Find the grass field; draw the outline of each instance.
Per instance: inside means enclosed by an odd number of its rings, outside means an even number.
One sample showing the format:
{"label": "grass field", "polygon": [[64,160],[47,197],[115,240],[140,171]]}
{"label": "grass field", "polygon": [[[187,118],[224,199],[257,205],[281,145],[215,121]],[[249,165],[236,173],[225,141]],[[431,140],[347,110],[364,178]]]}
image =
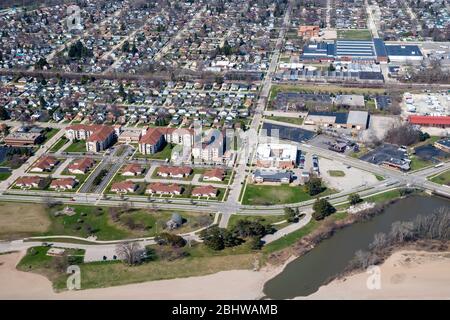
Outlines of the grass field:
{"label": "grass field", "polygon": [[331,177],[344,177],[345,175],[345,173],[343,171],[339,170],[329,170],[328,173]]}
{"label": "grass field", "polygon": [[57,141],[50,149],[51,152],[56,152],[60,150],[68,141],[68,139],[64,137],[63,137]]}
{"label": "grass field", "polygon": [[9,203],[0,203],[0,238],[5,239],[24,237],[39,234],[47,231],[51,225],[51,221],[43,205],[37,204]]}
{"label": "grass field", "polygon": [[400,197],[400,193],[398,189],[396,189],[394,190],[388,191],[383,193],[365,198],[363,200],[367,202],[377,202],[377,203],[386,201],[394,199]]}
{"label": "grass field", "polygon": [[64,150],[66,152],[86,152],[86,141],[82,140],[78,140],[80,141],[75,141]]}
{"label": "grass field", "polygon": [[[75,210],[76,214],[72,216],[61,215],[57,217],[50,215],[52,222],[50,229],[42,236],[53,235],[66,235],[77,236],[85,238],[92,234],[98,237],[98,240],[111,240],[141,237],[148,237],[153,236],[158,232],[164,231],[165,223],[171,218],[172,212],[168,211],[156,211],[144,209],[131,210],[122,214],[119,221],[113,222],[108,212],[107,208],[100,207],[78,206],[72,206]],[[173,231],[176,233],[182,233],[194,230],[210,223],[213,221],[213,217],[194,212],[181,212],[177,211],[186,221],[182,228]]]}
{"label": "grass field", "polygon": [[137,158],[158,159],[159,160],[171,159],[171,155],[173,147],[173,145],[171,144],[166,144],[166,146],[160,151],[154,154],[148,155],[144,155],[138,151],[135,155],[136,159]]}
{"label": "grass field", "polygon": [[[113,240],[147,236],[153,236],[158,232],[164,231],[165,224],[172,216],[173,211],[156,211],[148,209],[131,210],[122,214],[117,222],[112,221],[107,208],[102,207],[84,206],[74,205],[75,215],[71,216],[64,215],[54,216],[55,212],[62,210],[64,206],[57,206],[48,210],[44,205],[34,204],[0,203],[0,239],[13,239],[31,236],[52,236],[59,235],[76,236],[85,238],[93,234],[100,240]],[[176,233],[184,233],[199,229],[213,222],[214,216],[204,213],[176,211],[186,220],[182,227],[172,231]],[[135,224],[134,228],[129,227]]]}
{"label": "grass field", "polygon": [[419,170],[420,169],[433,165],[433,162],[427,160],[423,160],[416,156],[411,156],[410,158],[411,162],[410,167],[411,165],[411,171]]}
{"label": "grass field", "polygon": [[[301,186],[297,186],[281,185],[273,186],[261,185],[247,184],[247,186],[243,197],[242,204],[247,205],[268,205],[283,204],[296,203],[309,200],[315,198],[304,192]],[[324,196],[334,192],[333,190],[327,189],[317,196]]]}
{"label": "grass field", "polygon": [[45,132],[44,136],[44,140],[43,140],[42,144],[44,144],[49,140],[60,131],[58,130],[60,129],[52,128],[50,130]]}
{"label": "grass field", "polygon": [[292,245],[301,238],[309,234],[315,230],[321,224],[313,219],[306,225],[306,226],[287,235],[264,246],[262,250],[265,253],[271,253],[285,248]]}
{"label": "grass field", "polygon": [[[253,269],[255,260],[259,260],[260,255],[253,252],[247,243],[233,248],[227,248],[221,251],[214,251],[201,244],[195,244],[191,247],[184,247],[187,257],[169,261],[165,259],[159,259],[136,266],[131,267],[119,262],[109,262],[77,263],[81,269],[83,289],[106,287],[150,281],[205,275],[227,270]],[[26,256],[18,264],[18,270],[41,274],[52,280],[54,288],[63,291],[66,287],[67,274],[61,270],[58,270],[57,258],[46,256],[47,247],[38,247],[33,249],[29,249]],[[76,250],[66,250],[69,255],[83,256],[84,252]]]}
{"label": "grass field", "polygon": [[7,179],[11,176],[12,173],[10,172],[0,172],[0,181],[3,181]]}
{"label": "grass field", "polygon": [[370,40],[372,39],[372,35],[369,29],[341,29],[337,31],[337,38],[339,39],[352,40]]}
{"label": "grass field", "polygon": [[[22,259],[17,266],[18,270],[26,272],[32,272],[46,276],[55,286],[61,289],[66,287],[67,274],[58,269],[58,264],[57,262],[58,258],[45,255],[49,249],[49,247],[34,247],[27,250],[27,254]],[[81,265],[83,261],[84,250],[78,249],[65,249],[65,256],[74,256],[78,265]]]}
{"label": "grass field", "polygon": [[284,215],[263,215],[259,216],[253,215],[231,215],[228,225],[227,229],[231,229],[236,225],[238,221],[242,220],[251,221],[258,221],[262,223],[267,225],[271,225],[278,222],[284,221],[285,219]]}
{"label": "grass field", "polygon": [[269,116],[265,119],[276,121],[288,123],[298,125],[302,125],[303,123],[303,118],[282,117],[274,116]]}
{"label": "grass field", "polygon": [[450,185],[450,171],[447,171],[441,174],[431,178],[430,181],[431,181],[438,184],[445,185]]}

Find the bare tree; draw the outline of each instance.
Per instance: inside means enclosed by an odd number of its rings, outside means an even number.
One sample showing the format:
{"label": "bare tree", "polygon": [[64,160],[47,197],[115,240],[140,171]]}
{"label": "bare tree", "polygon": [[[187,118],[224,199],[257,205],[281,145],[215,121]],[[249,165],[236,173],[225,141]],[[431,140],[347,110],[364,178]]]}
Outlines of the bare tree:
{"label": "bare tree", "polygon": [[369,249],[378,250],[385,248],[387,246],[389,242],[387,237],[385,233],[378,233],[374,235],[374,240],[371,244]]}
{"label": "bare tree", "polygon": [[414,236],[414,224],[411,222],[405,222],[397,221],[399,222],[394,222],[391,227],[390,236],[394,241],[401,242],[412,240]]}
{"label": "bare tree", "polygon": [[116,247],[116,252],[117,256],[121,259],[127,264],[131,266],[131,265],[135,265],[140,263],[141,261],[141,257],[143,252],[143,248],[141,244],[137,242],[122,242],[124,243],[119,243]]}

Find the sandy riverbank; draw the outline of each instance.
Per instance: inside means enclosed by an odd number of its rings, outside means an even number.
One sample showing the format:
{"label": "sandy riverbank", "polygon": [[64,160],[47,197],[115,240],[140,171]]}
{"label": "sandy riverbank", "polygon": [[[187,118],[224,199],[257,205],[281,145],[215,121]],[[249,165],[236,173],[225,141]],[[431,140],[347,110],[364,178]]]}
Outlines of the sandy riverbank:
{"label": "sandy riverbank", "polygon": [[305,298],[308,299],[450,299],[450,252],[434,253],[419,251],[397,251],[381,265],[381,290],[371,290],[367,289],[366,283],[370,274],[366,273],[355,274],[339,280],[334,280],[329,284],[320,288],[317,292]]}
{"label": "sandy riverbank", "polygon": [[[264,283],[281,271],[285,265],[278,267],[256,272],[247,270],[226,271],[206,276],[148,282],[115,287],[56,293],[52,290],[51,282],[43,276],[32,273],[18,271],[15,267],[24,253],[13,253],[6,255],[0,255],[0,299],[196,299],[200,300],[205,299],[231,300],[236,299],[258,299],[264,295],[262,291]],[[363,273],[353,275],[340,280],[336,280],[327,285],[322,287],[315,293],[303,299],[450,299],[450,252],[442,253],[433,253],[413,251],[400,251],[393,254],[381,267],[381,290],[367,290],[366,283],[369,274]]]}
{"label": "sandy riverbank", "polygon": [[240,270],[219,272],[211,275],[179,279],[155,281],[108,288],[94,289],[56,293],[52,290],[51,282],[43,276],[37,274],[18,271],[15,267],[24,253],[13,253],[6,255],[0,255],[0,299],[165,299],[196,299],[200,300],[207,299],[229,300],[238,299],[259,299],[262,295],[263,284],[281,270],[277,269],[260,271]]}

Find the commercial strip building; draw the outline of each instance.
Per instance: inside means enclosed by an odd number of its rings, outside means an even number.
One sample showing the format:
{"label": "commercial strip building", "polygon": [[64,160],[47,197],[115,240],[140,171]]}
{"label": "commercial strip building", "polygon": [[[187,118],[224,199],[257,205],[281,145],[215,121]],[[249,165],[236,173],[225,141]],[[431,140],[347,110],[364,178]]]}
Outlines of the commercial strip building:
{"label": "commercial strip building", "polygon": [[35,145],[43,141],[43,136],[41,133],[25,132],[12,132],[5,137],[4,140],[5,145],[10,146],[16,147],[31,146]]}
{"label": "commercial strip building", "polygon": [[356,111],[352,110],[347,113],[343,112],[309,112],[304,121],[304,125],[315,125],[321,127],[326,127],[343,128],[350,129],[363,130],[367,129],[370,117],[368,111]]}
{"label": "commercial strip building", "polygon": [[280,183],[287,184],[291,182],[293,178],[291,172],[287,171],[265,170],[259,170],[259,169],[254,171],[252,178],[253,182],[260,183],[269,182],[276,183]]}
{"label": "commercial strip building", "polygon": [[411,115],[413,116],[409,116],[408,120],[411,124],[429,127],[434,127],[445,128],[450,127],[450,116],[421,116]]}
{"label": "commercial strip building", "polygon": [[434,145],[435,147],[444,151],[450,153],[450,138],[442,138],[434,143]]}

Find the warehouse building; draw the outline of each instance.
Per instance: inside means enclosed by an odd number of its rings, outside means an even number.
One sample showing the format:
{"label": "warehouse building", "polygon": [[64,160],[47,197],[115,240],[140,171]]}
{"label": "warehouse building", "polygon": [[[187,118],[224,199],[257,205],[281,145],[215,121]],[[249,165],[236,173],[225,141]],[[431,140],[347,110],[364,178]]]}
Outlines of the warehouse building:
{"label": "warehouse building", "polygon": [[309,112],[304,121],[304,125],[313,125],[321,127],[344,128],[349,129],[363,130],[367,129],[369,121],[369,113],[366,111],[354,111],[352,110],[347,113],[343,112]]}
{"label": "warehouse building", "polygon": [[388,61],[405,63],[424,60],[420,48],[416,45],[385,44],[383,40],[376,38],[372,40],[337,40],[334,42],[322,42],[318,43],[312,42],[308,43],[303,49],[301,60],[306,61],[324,62],[329,61],[339,61],[347,62],[370,63],[374,62],[383,63],[387,63]]}
{"label": "warehouse building", "polygon": [[396,62],[405,63],[410,62],[419,62],[423,60],[423,56],[418,46],[416,45],[385,45],[386,51],[390,62]]}

